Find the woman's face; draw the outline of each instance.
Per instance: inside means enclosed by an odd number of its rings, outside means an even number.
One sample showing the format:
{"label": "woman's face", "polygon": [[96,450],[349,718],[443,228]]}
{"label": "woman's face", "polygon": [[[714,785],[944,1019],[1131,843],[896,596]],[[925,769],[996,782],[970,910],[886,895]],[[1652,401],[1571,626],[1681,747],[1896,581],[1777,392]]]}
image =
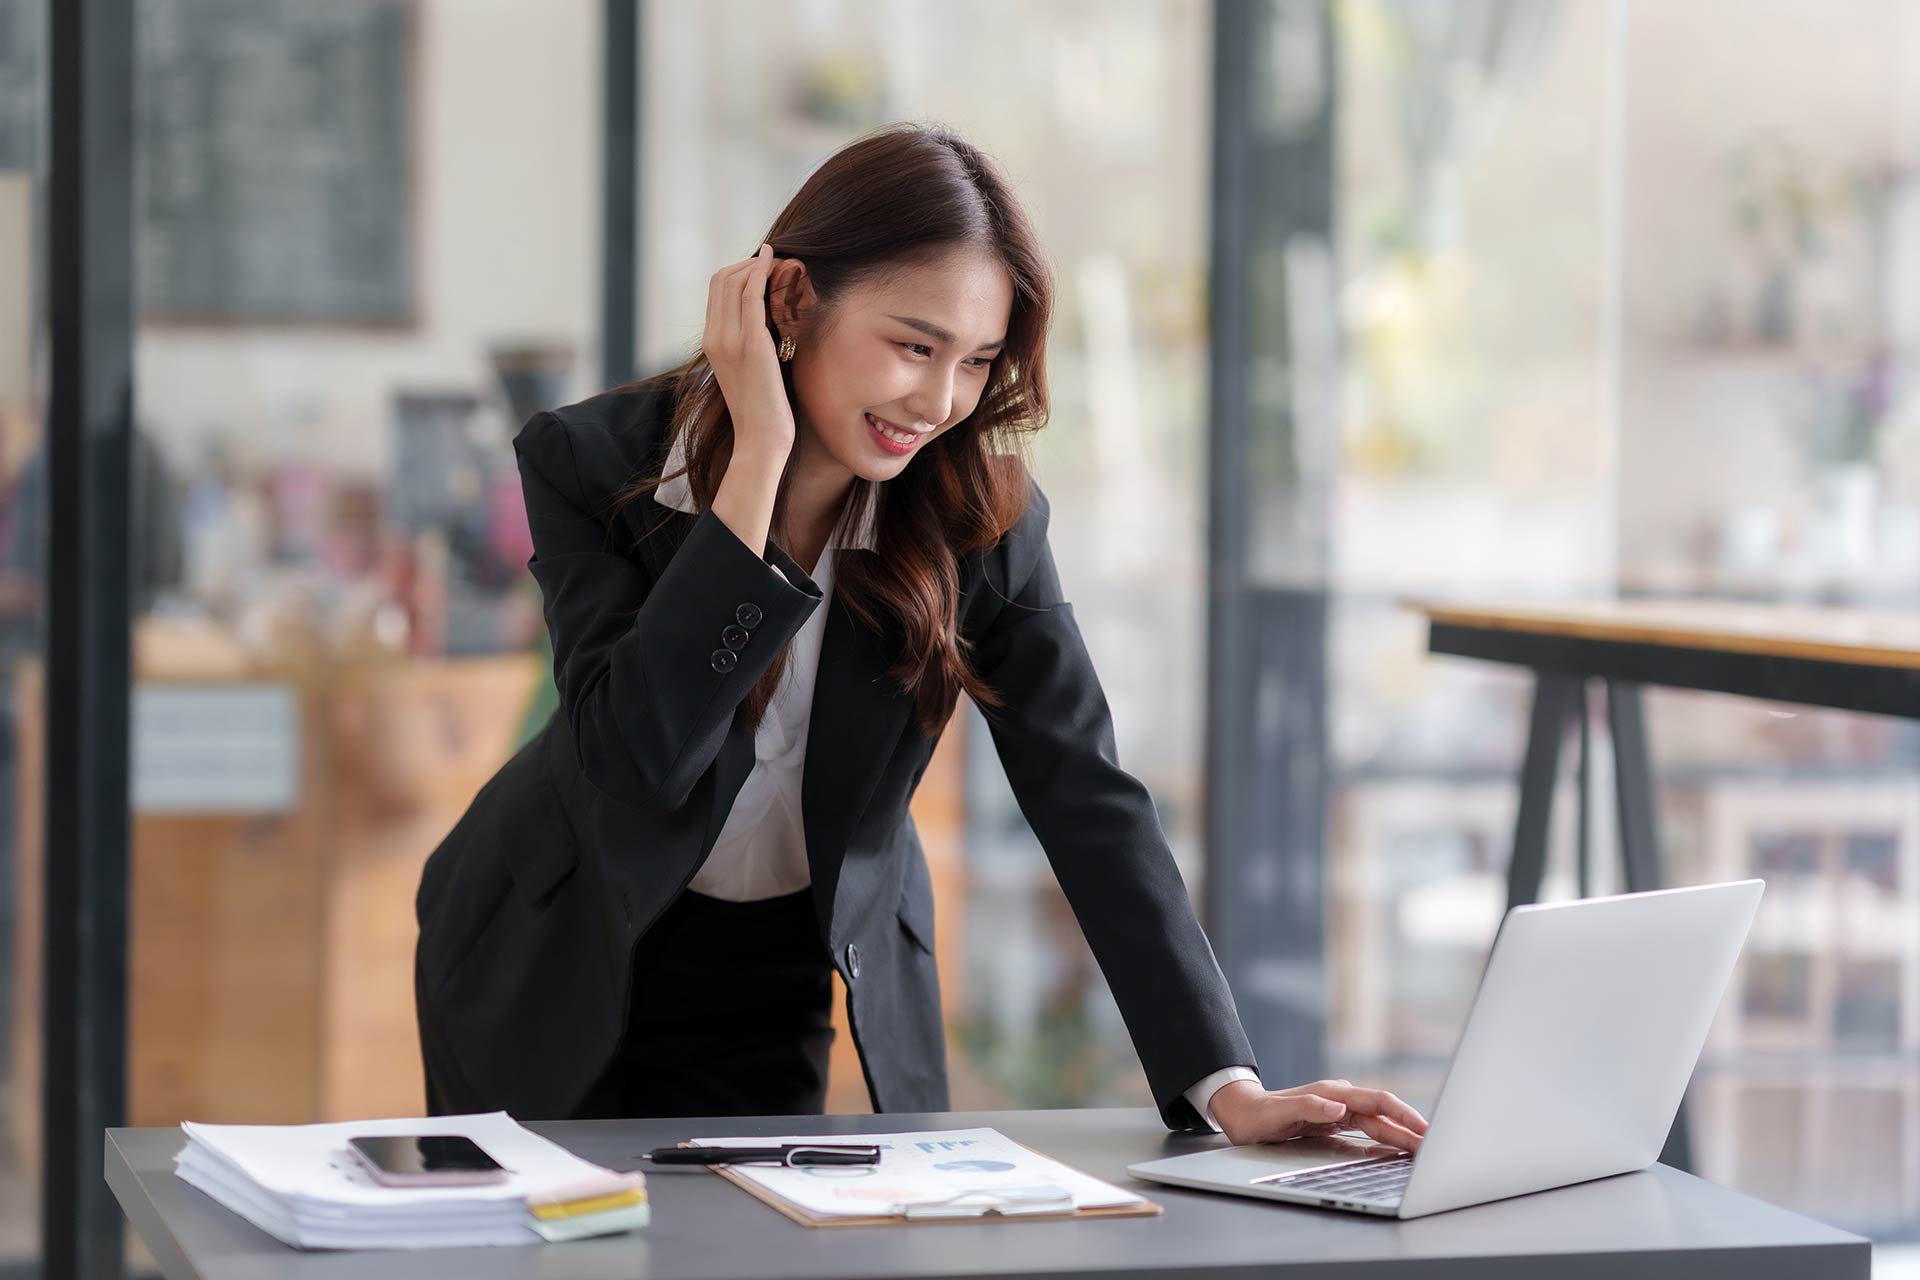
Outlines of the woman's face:
{"label": "woman's face", "polygon": [[798,346],[791,367],[796,396],[797,449],[823,455],[855,476],[881,483],[898,475],[933,438],[968,417],[979,403],[1007,334],[1013,295],[1012,279],[997,257],[968,248],[904,269],[890,281],[862,283],[844,294],[823,334],[813,339],[788,318],[790,304],[810,315],[817,301],[798,261],[781,261],[772,278],[777,326],[782,334],[793,333]]}

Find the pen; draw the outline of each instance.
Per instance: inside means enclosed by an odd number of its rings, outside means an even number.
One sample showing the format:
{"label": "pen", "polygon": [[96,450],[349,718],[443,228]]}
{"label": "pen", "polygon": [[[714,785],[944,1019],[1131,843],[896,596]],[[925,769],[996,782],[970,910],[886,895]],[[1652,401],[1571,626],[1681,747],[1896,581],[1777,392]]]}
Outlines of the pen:
{"label": "pen", "polygon": [[880,1161],[880,1149],[877,1145],[785,1144],[780,1146],[760,1147],[720,1146],[706,1147],[669,1147],[656,1149],[639,1157],[657,1165],[703,1165],[774,1162],[793,1167],[812,1165],[873,1165]]}
{"label": "pen", "polygon": [[640,1157],[658,1165],[703,1165],[774,1162],[793,1167],[809,1165],[874,1165],[880,1160],[880,1147],[871,1145],[819,1144],[785,1144],[768,1147],[721,1146],[705,1147],[669,1147],[656,1149]]}

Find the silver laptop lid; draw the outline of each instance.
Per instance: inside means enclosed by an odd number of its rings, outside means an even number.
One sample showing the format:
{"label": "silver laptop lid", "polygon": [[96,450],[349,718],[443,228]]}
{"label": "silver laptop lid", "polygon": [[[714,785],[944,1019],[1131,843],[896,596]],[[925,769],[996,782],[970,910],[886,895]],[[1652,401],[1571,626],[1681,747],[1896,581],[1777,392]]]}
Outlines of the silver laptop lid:
{"label": "silver laptop lid", "polygon": [[1764,882],[1753,880],[1513,908],[1503,921],[1434,1110],[1399,1213],[1409,1217],[1644,1168],[1657,1160],[1756,912]]}

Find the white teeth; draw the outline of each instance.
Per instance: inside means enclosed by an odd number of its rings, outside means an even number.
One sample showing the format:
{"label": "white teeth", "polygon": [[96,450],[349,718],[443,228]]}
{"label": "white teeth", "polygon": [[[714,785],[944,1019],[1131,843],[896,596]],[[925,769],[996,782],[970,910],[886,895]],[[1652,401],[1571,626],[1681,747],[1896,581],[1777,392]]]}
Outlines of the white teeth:
{"label": "white teeth", "polygon": [[866,419],[875,429],[888,438],[902,444],[911,444],[916,438],[913,433],[897,431],[882,423],[871,414],[867,414]]}

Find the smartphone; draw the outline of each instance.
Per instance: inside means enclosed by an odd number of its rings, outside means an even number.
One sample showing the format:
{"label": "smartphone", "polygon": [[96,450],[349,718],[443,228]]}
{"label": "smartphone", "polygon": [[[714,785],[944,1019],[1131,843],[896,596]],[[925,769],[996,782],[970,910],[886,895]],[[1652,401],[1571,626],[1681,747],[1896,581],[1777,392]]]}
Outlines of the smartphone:
{"label": "smartphone", "polygon": [[481,1185],[505,1181],[509,1172],[469,1138],[459,1135],[354,1136],[348,1139],[349,1148],[380,1184],[401,1187]]}

